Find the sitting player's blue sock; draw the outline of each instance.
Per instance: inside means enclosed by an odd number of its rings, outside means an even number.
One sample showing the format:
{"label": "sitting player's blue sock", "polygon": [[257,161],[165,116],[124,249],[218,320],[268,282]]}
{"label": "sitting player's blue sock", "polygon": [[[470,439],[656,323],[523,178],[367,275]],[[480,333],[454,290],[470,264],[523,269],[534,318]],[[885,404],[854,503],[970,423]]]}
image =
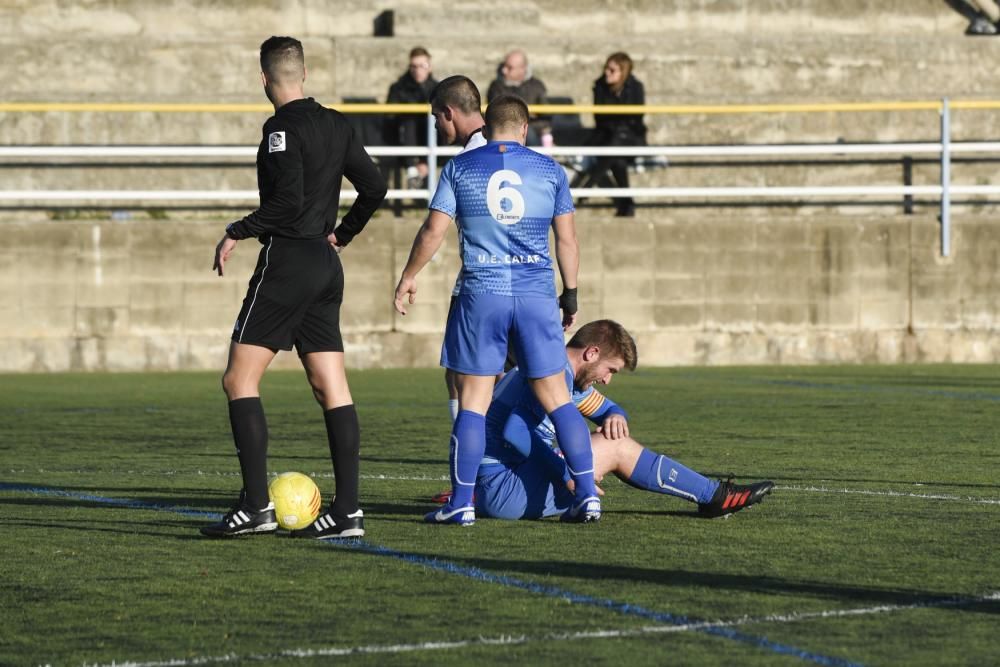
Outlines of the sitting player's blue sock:
{"label": "sitting player's blue sock", "polygon": [[577,501],[597,495],[594,477],[594,471],[590,432],[583,417],[575,405],[571,402],[559,407],[549,415],[555,430],[557,440],[575,484],[575,497]]}
{"label": "sitting player's blue sock", "polygon": [[709,479],[667,457],[643,448],[632,474],[624,481],[637,488],[677,496],[698,503],[708,503],[718,487],[719,481]]}
{"label": "sitting player's blue sock", "polygon": [[460,410],[453,427],[449,457],[451,482],[453,495],[450,502],[451,508],[460,508],[473,505],[473,497],[478,469],[484,454],[486,442],[485,431],[485,416],[468,410]]}

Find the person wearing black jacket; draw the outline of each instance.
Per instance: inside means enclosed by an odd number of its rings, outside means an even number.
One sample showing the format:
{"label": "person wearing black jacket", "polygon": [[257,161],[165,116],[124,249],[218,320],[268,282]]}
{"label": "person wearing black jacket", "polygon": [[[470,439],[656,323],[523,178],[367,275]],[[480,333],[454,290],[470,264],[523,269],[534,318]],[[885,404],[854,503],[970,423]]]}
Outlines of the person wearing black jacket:
{"label": "person wearing black jacket", "polygon": [[[623,52],[617,52],[608,57],[602,76],[595,81],[593,89],[594,105],[641,105],[645,103],[644,88],[642,83],[632,75],[633,64],[631,58]],[[596,129],[590,144],[602,146],[646,146],[646,127],[640,114],[595,114]],[[624,157],[604,157],[598,159],[595,167],[590,174],[590,179],[604,186],[625,188],[629,187],[628,168],[633,159]],[[617,216],[634,217],[635,209],[633,198],[615,198]]]}
{"label": "person wearing black jacket", "polygon": [[[408,70],[389,87],[386,103],[425,104],[429,102],[431,94],[438,82],[434,78],[431,71],[431,56],[427,50],[419,46],[410,50]],[[411,115],[390,115],[386,123],[386,136],[387,144],[401,146],[427,145],[427,122],[425,116]],[[426,159],[420,159],[405,161],[410,187],[425,187],[428,170]]]}
{"label": "person wearing black jacket", "polygon": [[[301,42],[291,37],[271,37],[261,45],[260,59],[265,93],[276,111],[265,123],[256,162],[261,206],[227,228],[215,251],[214,269],[222,277],[225,264],[240,240],[256,237],[263,246],[232,335],[228,365],[222,379],[243,481],[239,502],[219,522],[200,529],[205,536],[218,537],[276,532],[278,525],[267,487],[267,425],[259,394],[259,381],[278,350],[296,348],[315,396],[323,410],[334,471],[336,494],[329,508],[310,525],[291,536],[330,539],[364,535],[363,511],[358,507],[359,425],[346,377],[339,317],[345,279],[338,254],[360,233],[386,195],[386,183],[344,116],[304,96],[305,65]],[[359,195],[340,223],[336,226],[342,178],[346,177],[355,187]]]}

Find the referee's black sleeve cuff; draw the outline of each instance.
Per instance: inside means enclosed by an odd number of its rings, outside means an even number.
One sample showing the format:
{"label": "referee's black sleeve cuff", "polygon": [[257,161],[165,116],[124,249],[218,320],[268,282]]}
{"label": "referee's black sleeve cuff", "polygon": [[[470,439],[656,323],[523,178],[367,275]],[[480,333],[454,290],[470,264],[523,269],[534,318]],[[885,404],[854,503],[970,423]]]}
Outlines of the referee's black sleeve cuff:
{"label": "referee's black sleeve cuff", "polygon": [[242,240],[249,237],[246,234],[240,233],[244,230],[239,230],[240,224],[239,222],[234,222],[227,225],[225,232],[228,237],[235,240]]}

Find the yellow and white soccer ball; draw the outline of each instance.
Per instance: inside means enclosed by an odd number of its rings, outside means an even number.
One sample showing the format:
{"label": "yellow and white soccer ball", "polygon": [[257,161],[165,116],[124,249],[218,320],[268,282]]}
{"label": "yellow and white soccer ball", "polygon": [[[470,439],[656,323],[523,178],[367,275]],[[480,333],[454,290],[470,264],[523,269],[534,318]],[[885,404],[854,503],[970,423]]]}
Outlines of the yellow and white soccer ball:
{"label": "yellow and white soccer ball", "polygon": [[309,525],[318,517],[322,503],[319,489],[311,478],[301,473],[295,472],[287,472],[277,476],[269,485],[269,493],[271,500],[274,504],[278,523],[283,528],[287,530],[301,529]]}

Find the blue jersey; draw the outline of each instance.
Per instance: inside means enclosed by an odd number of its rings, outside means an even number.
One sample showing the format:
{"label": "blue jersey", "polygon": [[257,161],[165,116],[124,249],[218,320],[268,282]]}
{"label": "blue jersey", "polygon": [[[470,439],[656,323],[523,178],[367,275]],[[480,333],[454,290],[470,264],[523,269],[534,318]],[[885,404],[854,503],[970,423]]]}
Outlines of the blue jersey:
{"label": "blue jersey", "polygon": [[549,229],[554,217],[575,211],[567,178],[561,166],[550,158],[513,142],[489,142],[486,146],[457,155],[445,167],[430,207],[455,218],[459,229],[459,242],[462,265],[456,293],[555,297],[554,275],[549,247]]}
{"label": "blue jersey", "polygon": [[[547,457],[548,453],[557,449],[554,426],[535,396],[526,378],[519,369],[514,369],[505,375],[495,388],[493,398],[486,417],[487,445],[483,464],[514,465],[534,456]],[[592,386],[581,390],[575,386],[572,367],[567,363],[565,369],[565,379],[573,402],[583,415],[596,424],[601,424],[611,414],[626,415],[623,409]]]}

